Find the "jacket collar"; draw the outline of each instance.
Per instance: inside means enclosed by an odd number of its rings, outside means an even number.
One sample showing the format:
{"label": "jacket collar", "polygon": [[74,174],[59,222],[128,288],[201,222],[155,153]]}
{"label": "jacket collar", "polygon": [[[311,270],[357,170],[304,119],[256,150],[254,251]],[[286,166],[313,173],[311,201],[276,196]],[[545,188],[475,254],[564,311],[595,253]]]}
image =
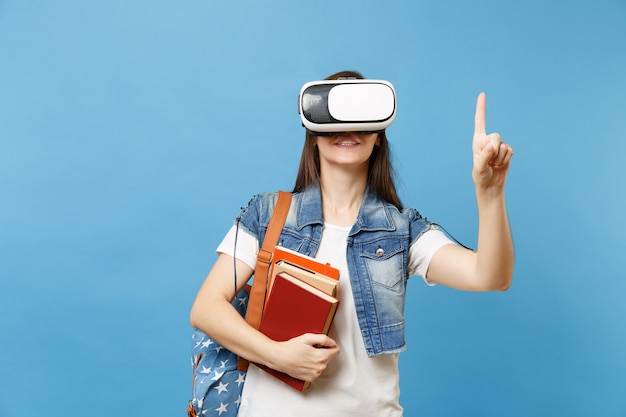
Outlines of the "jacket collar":
{"label": "jacket collar", "polygon": [[[395,230],[395,226],[389,211],[390,206],[382,200],[368,187],[366,190],[363,201],[359,210],[356,222],[351,230],[350,235],[354,235],[360,231],[374,231],[378,230],[391,231]],[[317,224],[323,225],[322,201],[319,185],[313,184],[303,191],[302,195],[297,208],[297,228],[300,230],[308,225]]]}

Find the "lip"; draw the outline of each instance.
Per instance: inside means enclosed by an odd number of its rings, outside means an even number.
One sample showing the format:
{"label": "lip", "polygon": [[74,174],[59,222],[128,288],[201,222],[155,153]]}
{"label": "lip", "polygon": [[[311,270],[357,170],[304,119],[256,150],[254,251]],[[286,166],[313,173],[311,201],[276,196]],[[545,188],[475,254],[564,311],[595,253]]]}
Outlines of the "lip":
{"label": "lip", "polygon": [[344,146],[352,146],[357,145],[360,143],[359,138],[349,132],[343,132],[345,133],[341,133],[336,136],[335,145]]}
{"label": "lip", "polygon": [[337,146],[344,147],[353,147],[359,145],[359,141],[358,141],[353,138],[349,136],[345,136],[343,137],[339,137],[335,143],[333,143]]}

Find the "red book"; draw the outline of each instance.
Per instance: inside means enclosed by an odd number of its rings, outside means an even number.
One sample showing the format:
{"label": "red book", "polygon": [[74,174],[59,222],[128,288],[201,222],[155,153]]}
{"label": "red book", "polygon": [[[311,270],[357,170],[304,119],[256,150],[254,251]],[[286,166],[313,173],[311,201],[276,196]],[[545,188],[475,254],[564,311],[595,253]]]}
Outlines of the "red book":
{"label": "red book", "polygon": [[[275,276],[273,287],[265,307],[259,330],[267,336],[276,341],[285,341],[306,333],[327,334],[334,318],[339,301],[335,298],[312,286],[282,271]],[[274,370],[263,365],[258,365],[262,369],[301,392],[308,387],[309,383],[292,377],[284,373]]]}

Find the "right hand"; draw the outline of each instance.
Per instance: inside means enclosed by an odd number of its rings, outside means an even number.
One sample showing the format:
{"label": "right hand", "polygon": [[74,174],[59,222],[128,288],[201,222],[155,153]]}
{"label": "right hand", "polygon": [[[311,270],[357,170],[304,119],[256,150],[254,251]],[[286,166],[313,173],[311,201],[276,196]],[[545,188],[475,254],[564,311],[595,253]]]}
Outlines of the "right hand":
{"label": "right hand", "polygon": [[277,348],[273,350],[270,367],[279,371],[286,373],[295,378],[309,382],[311,382],[318,378],[325,369],[331,360],[341,352],[335,341],[326,335],[320,334],[313,334],[307,333],[284,342],[277,342]]}
{"label": "right hand", "polygon": [[476,187],[487,189],[493,187],[499,189],[503,189],[506,177],[510,166],[510,162],[513,155],[513,150],[511,146],[502,142],[501,137],[499,133],[486,134],[486,97],[484,93],[480,93],[476,102],[475,125],[472,148],[473,152],[473,160],[474,164],[472,174]]}

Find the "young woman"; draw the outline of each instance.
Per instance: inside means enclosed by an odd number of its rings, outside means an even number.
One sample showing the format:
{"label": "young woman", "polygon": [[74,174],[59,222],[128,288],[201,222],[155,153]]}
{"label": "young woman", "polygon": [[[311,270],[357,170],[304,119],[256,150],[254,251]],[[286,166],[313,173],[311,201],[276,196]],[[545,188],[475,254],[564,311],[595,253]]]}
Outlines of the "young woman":
{"label": "young woman", "polygon": [[[276,192],[256,195],[238,218],[238,229],[233,227],[218,249],[218,258],[198,293],[191,312],[191,324],[205,332],[225,347],[243,357],[313,383],[305,392],[298,392],[253,365],[248,369],[239,416],[403,416],[399,400],[398,355],[404,348],[404,299],[407,280],[410,275],[422,276],[430,284],[440,284],[463,290],[476,291],[506,290],[511,282],[514,260],[513,246],[505,207],[504,186],[513,151],[496,133],[485,134],[485,95],[480,93],[477,100],[473,149],[473,176],[479,215],[478,250],[472,251],[454,244],[433,224],[413,209],[404,209],[395,189],[385,133],[339,132],[330,136],[320,136],[307,132],[289,215],[280,238],[281,245],[329,263],[340,269],[340,305],[329,335],[306,334],[284,342],[275,342],[249,326],[230,304],[235,295],[234,272],[236,267],[238,291],[253,274],[259,244],[262,240],[276,200]],[[326,78],[363,77],[357,72],[341,72]],[[236,234],[236,257],[233,261]]]}

